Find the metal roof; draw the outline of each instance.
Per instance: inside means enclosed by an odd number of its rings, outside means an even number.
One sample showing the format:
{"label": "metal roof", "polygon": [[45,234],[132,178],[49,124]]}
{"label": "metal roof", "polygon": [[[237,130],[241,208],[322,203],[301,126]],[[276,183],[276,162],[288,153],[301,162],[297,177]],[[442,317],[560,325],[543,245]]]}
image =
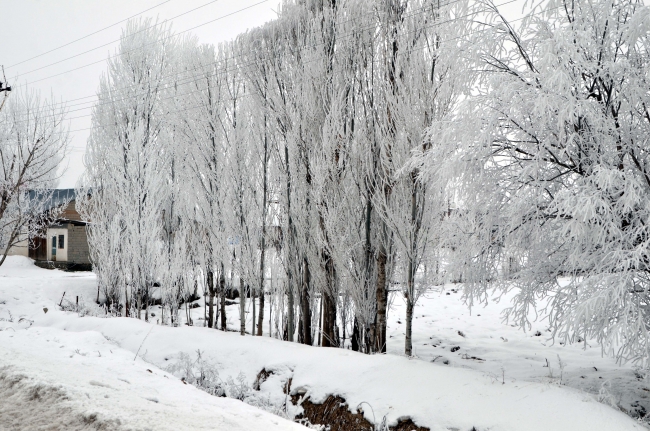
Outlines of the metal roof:
{"label": "metal roof", "polygon": [[46,189],[42,190],[29,190],[29,199],[35,201],[40,201],[39,204],[43,203],[43,210],[46,211],[51,209],[68,203],[76,198],[76,194],[75,189]]}

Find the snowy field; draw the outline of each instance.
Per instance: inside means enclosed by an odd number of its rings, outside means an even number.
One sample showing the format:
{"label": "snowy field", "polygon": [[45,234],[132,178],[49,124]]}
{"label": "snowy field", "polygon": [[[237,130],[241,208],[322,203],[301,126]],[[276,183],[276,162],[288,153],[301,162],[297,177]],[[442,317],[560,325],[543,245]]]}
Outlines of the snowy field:
{"label": "snowy field", "polygon": [[[630,365],[619,366],[611,358],[602,358],[598,345],[553,345],[542,323],[526,333],[502,323],[499,315],[505,302],[468,311],[451,285],[445,291],[428,294],[416,308],[413,360],[402,356],[404,337],[401,299],[395,298],[389,317],[389,354],[368,356],[347,350],[309,347],[268,338],[259,339],[198,327],[168,327],[126,318],[101,318],[93,302],[97,291],[94,274],[41,270],[25,258],[9,257],[0,270],[0,430],[35,429],[277,430],[305,429],[288,420],[300,412],[285,393],[310,395],[312,402],[321,402],[329,395],[341,395],[354,410],[361,403],[366,419],[377,424],[385,417],[391,426],[401,418],[411,418],[416,424],[438,431],[477,431],[618,430],[642,430],[648,427],[628,416],[649,407],[646,399],[650,386]],[[183,382],[190,373],[204,372],[207,390],[218,388],[231,398],[214,397]],[[63,294],[75,304],[78,295],[82,312],[62,311],[58,306]],[[235,305],[229,307],[229,326],[239,327]],[[268,371],[266,380],[255,382],[262,368]]]}
{"label": "snowy field", "polygon": [[[120,342],[77,324],[76,331],[65,330],[70,323],[98,323],[96,318],[79,318],[76,313],[61,312],[56,305],[64,292],[71,297],[79,295],[87,299],[95,287],[94,275],[87,273],[67,273],[36,268],[27,259],[9,257],[0,271],[0,421],[0,430],[215,430],[298,430],[304,427],[233,399],[213,397],[183,382],[155,366],[140,359],[134,360],[134,352],[119,347]],[[115,325],[118,333],[136,330],[127,325]],[[127,323],[111,319],[101,319],[101,323]]]}

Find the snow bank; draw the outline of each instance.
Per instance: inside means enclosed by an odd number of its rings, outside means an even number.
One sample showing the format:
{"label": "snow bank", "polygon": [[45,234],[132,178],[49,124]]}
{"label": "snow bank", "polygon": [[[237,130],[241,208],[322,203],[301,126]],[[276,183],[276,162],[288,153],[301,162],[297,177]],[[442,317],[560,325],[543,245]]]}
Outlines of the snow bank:
{"label": "snow bank", "polygon": [[[593,395],[550,382],[530,382],[499,373],[463,368],[461,359],[445,350],[452,361],[447,365],[389,354],[369,356],[342,349],[309,347],[268,338],[251,337],[199,327],[164,327],[129,318],[79,317],[76,313],[60,311],[57,305],[62,294],[91,298],[97,293],[92,274],[73,274],[27,267],[14,273],[14,266],[0,268],[0,320],[0,329],[12,327],[0,333],[0,366],[10,366],[11,374],[24,373],[38,383],[44,382],[51,386],[62,385],[76,412],[85,415],[96,413],[101,420],[114,420],[154,427],[163,419],[175,424],[174,414],[191,417],[198,425],[179,429],[198,429],[214,415],[224,421],[229,420],[225,412],[231,412],[235,422],[256,413],[261,421],[269,421],[268,415],[236,401],[212,397],[180,382],[179,378],[162,371],[177,363],[183,354],[195,358],[199,349],[203,359],[217,370],[222,381],[241,376],[249,388],[262,368],[273,372],[256,393],[256,399],[266,398],[269,404],[277,406],[287,401],[282,389],[291,378],[291,391],[311,397],[314,402],[322,401],[330,394],[343,396],[352,409],[362,403],[366,419],[377,424],[384,416],[394,425],[399,418],[410,417],[417,424],[438,431],[468,431],[474,427],[480,431],[565,431],[586,430],[593,431],[642,430],[643,426],[624,414],[596,401]],[[426,331],[457,330],[447,321],[440,327],[430,320],[423,320]],[[249,429],[282,429],[246,423]],[[391,321],[391,332],[397,339],[398,323]],[[444,319],[461,318],[449,309]],[[427,339],[424,332],[417,335],[418,345]],[[508,351],[516,355],[516,345],[508,343]],[[286,426],[278,417],[275,427]],[[7,320],[8,312],[12,312],[12,323]],[[132,361],[139,348],[139,360]],[[478,320],[473,328],[481,326]]]}
{"label": "snow bank", "polygon": [[0,429],[49,429],[172,430],[298,430],[304,427],[233,399],[213,397],[140,360],[134,361],[134,354],[115,346],[97,332],[84,332],[74,333],[52,328],[32,328],[28,330],[0,331]]}
{"label": "snow bank", "polygon": [[[267,338],[242,337],[237,334],[195,327],[174,328],[155,326],[142,347],[148,361],[161,365],[175,360],[181,352],[192,353],[200,348],[203,357],[213,362],[224,376],[243,372],[250,383],[261,369],[274,371],[282,381],[262,385],[262,390],[268,390],[270,395],[280,395],[281,383],[292,377],[292,392],[305,392],[315,402],[321,402],[330,394],[340,395],[353,407],[363,402],[367,402],[378,417],[373,419],[371,409],[366,409],[366,418],[373,422],[386,414],[389,423],[395,424],[400,417],[409,416],[417,424],[438,431],[453,429],[468,430],[473,427],[498,431],[599,430],[606,431],[644,429],[625,415],[597,402],[590,394],[551,384],[502,381],[486,374],[467,369],[436,366],[425,362],[392,355],[367,355],[339,349],[314,348]],[[132,319],[98,319],[89,317],[50,324],[71,331],[93,330],[108,336],[129,351],[136,351],[152,325]]]}
{"label": "snow bank", "polygon": [[[460,298],[462,293],[457,290],[457,286],[450,285],[440,292],[432,292],[421,298],[414,311],[413,332],[413,351],[415,356],[422,360],[439,364],[448,361],[451,366],[473,369],[499,380],[504,379],[509,383],[533,382],[566,386],[584,391],[597,397],[605,395],[612,402],[632,415],[641,416],[650,411],[650,387],[648,380],[643,378],[643,370],[636,370],[633,363],[619,364],[610,356],[603,356],[601,346],[593,340],[579,340],[573,344],[552,340],[546,322],[539,319],[525,332],[502,321],[502,311],[510,304],[509,297],[504,297],[500,302],[492,301],[486,306],[477,306],[470,312]],[[404,351],[405,311],[404,301],[397,297],[388,316],[388,353],[399,354]],[[531,310],[531,319],[535,318],[535,310]]]}

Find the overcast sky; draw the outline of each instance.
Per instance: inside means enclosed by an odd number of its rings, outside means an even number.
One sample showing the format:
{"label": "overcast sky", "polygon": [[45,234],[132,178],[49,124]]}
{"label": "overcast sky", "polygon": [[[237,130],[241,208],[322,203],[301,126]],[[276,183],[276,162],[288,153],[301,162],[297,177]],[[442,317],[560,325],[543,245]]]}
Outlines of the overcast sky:
{"label": "overcast sky", "polygon": [[[2,24],[0,28],[0,65],[4,65],[9,84],[16,88],[26,85],[39,91],[42,96],[53,97],[68,107],[72,137],[70,152],[59,187],[64,188],[73,187],[84,169],[83,156],[90,125],[90,111],[98,85],[100,75],[106,68],[105,59],[114,52],[125,20],[133,15],[156,17],[160,20],[172,20],[175,33],[189,30],[203,43],[215,43],[234,38],[237,34],[275,18],[279,0],[67,0],[2,0]],[[506,10],[520,10],[524,0],[503,0],[497,3],[508,3]]]}
{"label": "overcast sky", "polygon": [[[14,88],[27,84],[49,98],[50,94],[58,101],[66,102],[69,111],[70,125],[72,136],[70,156],[67,161],[67,168],[58,187],[64,188],[73,187],[84,169],[82,157],[89,132],[90,122],[90,109],[98,86],[100,73],[106,69],[105,59],[115,51],[124,22],[99,32],[97,31],[151,8],[141,16],[157,17],[161,20],[172,19],[174,32],[179,32],[198,26],[189,32],[198,37],[200,42],[213,43],[234,38],[238,34],[274,18],[278,0],[83,0],[2,0],[2,24],[0,28],[0,65],[4,65],[7,79]],[[46,52],[88,35],[90,36],[50,53]]]}

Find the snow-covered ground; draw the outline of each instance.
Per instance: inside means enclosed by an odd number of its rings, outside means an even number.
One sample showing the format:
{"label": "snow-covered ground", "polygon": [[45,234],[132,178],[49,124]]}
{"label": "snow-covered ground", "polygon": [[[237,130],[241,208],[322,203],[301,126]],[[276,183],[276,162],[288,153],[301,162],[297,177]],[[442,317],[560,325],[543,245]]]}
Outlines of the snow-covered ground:
{"label": "snow-covered ground", "polygon": [[[95,276],[89,273],[67,273],[56,270],[50,271],[34,267],[28,259],[9,258],[0,271],[0,394],[0,430],[242,430],[301,430],[302,426],[234,399],[215,397],[184,383],[176,377],[141,359],[132,351],[119,347],[118,339],[143,326],[133,327],[124,319],[79,318],[76,313],[58,311],[58,305],[64,291],[74,302],[79,295],[83,304],[96,291]],[[112,339],[83,325],[86,320],[92,325],[116,323],[116,338]],[[82,324],[73,326],[79,331],[65,330],[71,322]]]}
{"label": "snow-covered ground", "polygon": [[4,331],[0,335],[0,429],[22,430],[33,429],[68,430],[73,429],[186,430],[297,430],[303,427],[234,399],[214,397],[182,382],[177,378],[141,360],[135,360],[132,352],[120,348],[96,331],[74,332],[45,327],[33,327],[28,330]]}
{"label": "snow-covered ground", "polygon": [[[508,325],[502,321],[502,310],[510,304],[506,296],[498,303],[492,300],[489,305],[476,307],[470,312],[460,299],[462,293],[457,290],[457,286],[450,285],[444,290],[426,295],[416,306],[413,327],[413,349],[415,356],[423,360],[439,363],[449,361],[450,366],[473,369],[499,380],[513,383],[525,381],[564,386],[581,390],[625,410],[632,416],[644,415],[647,409],[650,414],[650,382],[631,364],[618,364],[611,356],[603,356],[600,345],[590,341],[567,345],[552,340],[547,326],[542,322],[534,322],[531,328],[525,332],[520,328]],[[405,306],[400,296],[394,300],[388,323],[388,352],[402,355],[404,349],[404,326]]]}
{"label": "snow-covered ground", "polygon": [[[362,402],[366,419],[378,423],[385,415],[390,425],[405,417],[432,430],[482,431],[559,430],[641,430],[647,428],[620,411],[596,400],[600,397],[617,405],[641,401],[648,388],[629,366],[617,366],[611,358],[601,358],[599,346],[550,346],[543,324],[526,333],[501,323],[499,314],[504,303],[473,310],[471,316],[452,289],[424,297],[417,309],[414,331],[415,360],[403,357],[403,309],[396,298],[389,319],[389,355],[366,355],[346,350],[309,347],[268,338],[246,337],[200,327],[166,327],[128,318],[101,318],[58,309],[63,294],[74,302],[77,295],[92,315],[96,286],[93,274],[42,270],[33,266],[28,259],[14,257],[0,268],[0,426],[10,422],[8,429],[40,429],[36,422],[69,421],[61,424],[61,429],[182,429],[264,430],[301,428],[279,416],[291,417],[300,410],[288,401],[284,389],[290,380],[290,392],[308,395],[317,403],[331,394],[343,397],[353,409]],[[266,412],[236,400],[211,396],[180,381],[187,367],[200,368],[227,393],[260,407]],[[254,390],[255,378],[262,369],[273,373]],[[26,402],[37,407],[25,413]],[[231,322],[236,327],[233,308]]]}

